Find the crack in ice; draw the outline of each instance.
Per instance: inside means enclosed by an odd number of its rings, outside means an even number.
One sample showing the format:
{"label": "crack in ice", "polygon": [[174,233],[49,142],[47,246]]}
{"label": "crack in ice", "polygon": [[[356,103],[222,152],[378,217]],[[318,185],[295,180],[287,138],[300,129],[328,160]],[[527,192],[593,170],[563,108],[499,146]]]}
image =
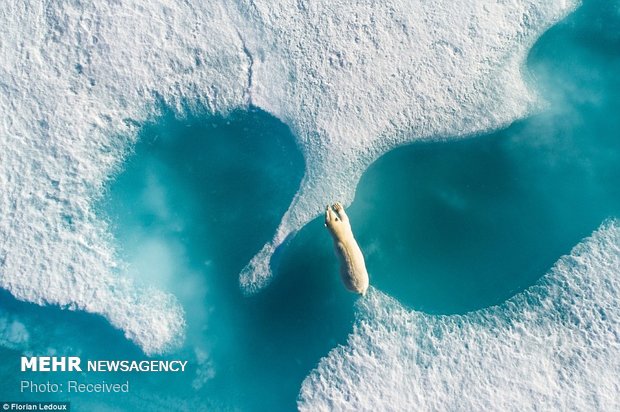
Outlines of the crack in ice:
{"label": "crack in ice", "polygon": [[247,85],[244,91],[244,96],[249,107],[253,104],[252,98],[253,76],[254,58],[247,45],[241,33],[237,30],[238,35],[242,45],[242,50],[248,61],[247,74]]}

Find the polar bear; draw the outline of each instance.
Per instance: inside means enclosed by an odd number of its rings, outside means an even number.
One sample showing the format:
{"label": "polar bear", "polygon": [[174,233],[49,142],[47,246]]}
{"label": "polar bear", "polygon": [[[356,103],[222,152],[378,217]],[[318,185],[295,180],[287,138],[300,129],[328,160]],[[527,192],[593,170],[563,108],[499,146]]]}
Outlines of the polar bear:
{"label": "polar bear", "polygon": [[325,216],[325,225],[329,230],[333,238],[336,252],[340,260],[340,273],[346,288],[351,291],[364,295],[369,287],[369,279],[363,255],[353,235],[349,220],[341,203],[337,202],[332,206],[327,205]]}

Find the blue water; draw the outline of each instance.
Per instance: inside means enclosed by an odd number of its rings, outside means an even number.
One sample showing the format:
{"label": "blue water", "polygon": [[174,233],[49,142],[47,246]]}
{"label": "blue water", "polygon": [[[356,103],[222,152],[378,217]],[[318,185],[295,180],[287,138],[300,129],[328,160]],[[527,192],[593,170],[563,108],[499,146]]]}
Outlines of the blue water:
{"label": "blue water", "polygon": [[[328,243],[317,248],[313,241],[322,237],[315,233],[303,233],[282,259],[278,278],[266,292],[251,298],[242,297],[237,275],[256,250],[269,239],[300,183],[304,167],[303,160],[287,127],[264,112],[253,110],[249,112],[236,112],[227,117],[196,117],[179,120],[170,115],[145,128],[125,170],[110,187],[108,199],[103,207],[109,214],[125,259],[141,268],[135,276],[173,292],[186,309],[188,324],[187,348],[197,348],[207,355],[214,375],[195,394],[214,401],[215,405],[266,410],[283,407],[293,408],[297,392],[303,379],[319,358],[339,342],[343,342],[352,324],[352,296],[347,295],[334,278],[328,277],[336,268]],[[178,382],[179,387],[191,386],[193,377],[187,376],[188,382]],[[324,228],[315,224],[308,229],[315,232]]]}
{"label": "blue water", "polygon": [[[143,127],[137,145],[109,186],[97,210],[109,223],[121,258],[128,263],[128,272],[136,281],[174,293],[186,312],[188,334],[182,346],[165,357],[191,360],[188,373],[178,376],[148,374],[131,376],[131,394],[72,396],[73,410],[178,409],[232,410],[293,410],[301,382],[318,361],[339,343],[344,343],[353,323],[353,296],[340,285],[337,261],[320,217],[309,223],[279,253],[275,280],[262,294],[243,298],[238,285],[238,272],[271,236],[297,189],[305,166],[288,127],[266,113],[256,109],[234,112],[227,116],[196,115],[179,119],[162,107],[164,115]],[[592,0],[537,41],[527,60],[527,78],[549,104],[543,111],[495,133],[461,141],[415,144],[397,149],[379,159],[363,176],[349,213],[360,244],[365,253],[372,284],[412,308],[432,313],[462,313],[502,302],[535,282],[562,255],[609,216],[620,216],[620,79],[620,10],[611,2]],[[141,351],[98,316],[21,303],[4,293],[0,294],[0,309],[28,320],[47,332],[37,344],[41,354],[48,354],[47,347],[61,347],[61,354],[93,359],[143,359]],[[0,368],[0,398],[41,400],[41,396],[19,394],[16,374],[19,351],[0,347],[0,356],[10,361]],[[110,381],[128,379],[125,374],[109,374]],[[82,381],[97,380],[102,376],[81,375]],[[50,395],[44,399],[67,399]]]}
{"label": "blue water", "polygon": [[532,284],[563,254],[588,235],[605,219],[620,214],[620,13],[617,3],[590,1],[565,21],[549,30],[536,44],[528,58],[529,79],[549,105],[542,113],[517,122],[504,130],[460,142],[415,144],[395,150],[379,159],[364,175],[350,212],[363,249],[367,251],[367,264],[374,285],[412,308],[433,313],[461,313],[499,303]]}

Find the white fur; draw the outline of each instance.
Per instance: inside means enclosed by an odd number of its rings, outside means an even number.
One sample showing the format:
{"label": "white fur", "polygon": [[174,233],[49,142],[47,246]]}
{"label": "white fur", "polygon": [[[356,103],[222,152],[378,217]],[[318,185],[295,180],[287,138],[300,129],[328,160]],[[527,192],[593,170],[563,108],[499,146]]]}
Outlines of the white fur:
{"label": "white fur", "polygon": [[364,295],[368,289],[369,283],[369,279],[363,255],[353,235],[349,219],[341,204],[338,202],[331,207],[327,205],[325,216],[325,225],[329,230],[333,238],[336,252],[340,260],[341,266],[340,271],[343,282],[348,290]]}

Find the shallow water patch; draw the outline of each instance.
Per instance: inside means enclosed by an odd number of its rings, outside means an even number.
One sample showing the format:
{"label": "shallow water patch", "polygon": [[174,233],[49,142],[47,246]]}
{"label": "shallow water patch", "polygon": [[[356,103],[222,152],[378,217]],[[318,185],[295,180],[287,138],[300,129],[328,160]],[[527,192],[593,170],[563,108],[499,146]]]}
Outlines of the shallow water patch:
{"label": "shallow water patch", "polygon": [[293,409],[299,386],[307,374],[330,348],[345,341],[353,320],[352,298],[340,286],[330,240],[319,221],[309,224],[282,252],[277,278],[266,292],[250,298],[244,297],[239,288],[237,273],[257,247],[268,239],[295,193],[303,173],[303,160],[287,127],[264,111],[235,112],[228,116],[204,116],[182,119],[169,115],[145,127],[124,169],[111,184],[102,209],[108,216],[127,273],[142,282],[173,293],[180,301],[185,311],[188,325],[186,342],[178,353],[190,357],[190,363],[196,365],[196,373],[185,375],[178,382],[178,392],[187,398],[199,397],[220,408],[236,408],[258,410]]}

